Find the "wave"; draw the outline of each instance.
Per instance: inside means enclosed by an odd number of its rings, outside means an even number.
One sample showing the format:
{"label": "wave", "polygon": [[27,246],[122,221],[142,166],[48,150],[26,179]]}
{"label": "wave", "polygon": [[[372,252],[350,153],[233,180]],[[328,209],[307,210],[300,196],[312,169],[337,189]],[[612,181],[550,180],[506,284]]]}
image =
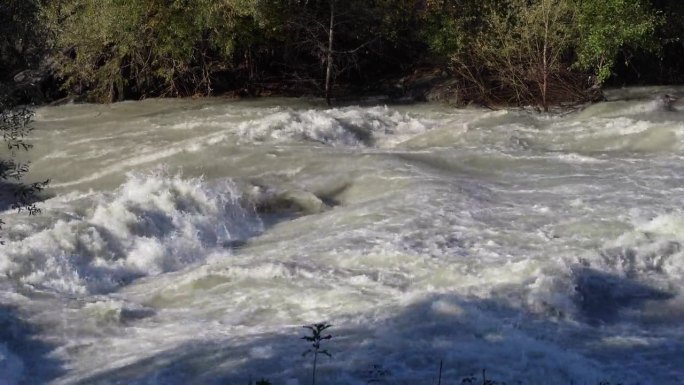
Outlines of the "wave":
{"label": "wave", "polygon": [[[0,252],[0,273],[11,279],[38,289],[75,295],[108,292],[137,278],[177,270],[206,259],[212,248],[228,253],[227,247],[261,231],[263,225],[253,210],[242,206],[238,188],[229,180],[210,185],[200,178],[184,179],[179,176],[169,176],[163,170],[147,174],[133,173],[127,175],[127,181],[113,193],[93,193],[87,198],[88,204],[83,208],[83,202],[78,203],[80,209],[71,209],[67,216],[52,221],[45,227],[20,240],[10,241]],[[47,201],[45,216],[50,214],[50,205],[60,203]]]}
{"label": "wave", "polygon": [[527,305],[532,311],[600,323],[620,322],[624,324],[648,322],[653,327],[658,324],[667,327],[678,325],[678,320],[684,313],[684,297],[681,291],[681,283],[684,278],[684,212],[662,214],[650,219],[634,219],[633,228],[604,243],[595,251],[573,258],[559,259],[546,266],[528,287]]}
{"label": "wave", "polygon": [[240,136],[251,141],[262,142],[282,142],[302,140],[316,142],[332,146],[381,146],[396,143],[423,132],[434,126],[435,122],[427,119],[419,119],[386,107],[363,108],[355,107],[347,107],[324,110],[307,110],[279,109],[264,116],[239,124],[238,131]]}

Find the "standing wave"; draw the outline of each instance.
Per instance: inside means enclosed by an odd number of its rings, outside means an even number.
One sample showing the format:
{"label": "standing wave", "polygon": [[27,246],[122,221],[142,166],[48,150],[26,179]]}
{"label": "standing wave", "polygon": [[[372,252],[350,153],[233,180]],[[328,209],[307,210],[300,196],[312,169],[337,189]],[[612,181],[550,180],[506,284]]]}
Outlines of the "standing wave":
{"label": "standing wave", "polygon": [[279,109],[257,119],[241,123],[238,128],[239,135],[250,140],[260,142],[284,142],[300,140],[316,142],[331,146],[377,146],[390,145],[421,133],[434,126],[436,122],[426,119],[419,119],[386,107],[359,108],[358,106],[325,110],[303,110]]}
{"label": "standing wave", "polygon": [[138,278],[172,271],[206,260],[212,251],[227,252],[226,246],[245,239],[262,230],[262,223],[255,212],[241,204],[241,195],[234,183],[227,181],[209,184],[200,178],[184,179],[178,175],[170,176],[161,170],[151,173],[129,173],[125,183],[112,193],[91,193],[86,198],[89,202],[82,208],[56,218],[61,208],[53,208],[58,202],[46,202],[45,216],[52,216],[48,224],[25,238],[10,241],[0,251],[0,274],[15,282],[40,290],[75,295],[109,292]]}

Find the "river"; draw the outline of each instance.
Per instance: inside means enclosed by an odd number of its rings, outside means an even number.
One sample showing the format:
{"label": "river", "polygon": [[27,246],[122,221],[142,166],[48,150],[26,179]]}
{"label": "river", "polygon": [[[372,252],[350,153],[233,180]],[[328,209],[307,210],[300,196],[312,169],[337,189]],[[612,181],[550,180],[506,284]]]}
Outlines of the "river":
{"label": "river", "polygon": [[443,384],[457,384],[470,375],[516,384],[597,384],[603,380],[625,384],[683,384],[684,375],[684,103],[677,102],[669,109],[659,100],[664,93],[684,96],[684,88],[632,88],[607,92],[608,100],[576,111],[545,114],[523,110],[457,109],[437,104],[385,105],[377,101],[328,109],[316,99],[158,99],[102,105],[74,104],[36,109],[30,178],[53,180],[38,217],[4,211],[6,244],[0,251],[0,384],[247,384],[266,377],[274,384],[305,385],[311,382],[312,356],[301,356],[308,347],[302,325],[329,321],[333,338],[321,344],[333,355],[318,357],[318,384],[436,384],[441,360]]}

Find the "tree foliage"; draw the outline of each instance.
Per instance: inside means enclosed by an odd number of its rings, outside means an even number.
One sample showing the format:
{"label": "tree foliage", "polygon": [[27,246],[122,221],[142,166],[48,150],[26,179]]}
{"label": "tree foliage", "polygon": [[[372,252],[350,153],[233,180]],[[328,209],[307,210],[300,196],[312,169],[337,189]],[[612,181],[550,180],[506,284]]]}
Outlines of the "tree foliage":
{"label": "tree foliage", "polygon": [[298,81],[310,84],[312,89],[322,89],[328,52],[335,56],[334,77],[345,76],[349,79],[365,79],[403,62],[405,68],[412,62],[407,53],[415,53],[415,46],[421,45],[413,28],[416,24],[414,14],[421,5],[421,0],[340,0],[334,23],[334,53],[328,47],[330,7],[336,1],[328,0],[64,0],[47,4],[43,13],[51,31],[55,58],[67,89],[76,94],[87,94],[91,100],[110,101],[134,97],[207,94],[229,87],[247,87],[273,79]]}
{"label": "tree foliage", "polygon": [[[260,0],[62,0],[47,2],[43,9],[44,22],[51,32],[51,43],[59,72],[71,93],[88,95],[91,100],[105,101],[152,96],[206,95],[231,89],[241,89],[252,95],[272,83],[323,94],[330,83],[365,84],[393,74],[400,75],[422,65],[450,65],[459,82],[463,98],[486,103],[533,103],[545,108],[560,101],[588,99],[628,57],[627,52],[640,52],[641,56],[659,53],[656,38],[667,27],[663,20],[674,6],[671,0]],[[661,42],[673,39],[675,32],[664,32]]]}
{"label": "tree foliage", "polygon": [[602,1],[584,0],[575,0],[575,5],[577,35],[577,39],[575,44],[576,56],[575,66],[580,69],[594,71],[597,83],[602,83],[610,77],[620,50],[627,48],[632,48],[652,50],[657,49],[657,42],[653,39],[655,30],[661,21],[646,2],[637,0],[606,0]]}
{"label": "tree foliage", "polygon": [[43,38],[44,26],[39,20],[38,16],[41,4],[39,0],[2,0],[0,4],[0,82],[4,76],[12,76],[17,69],[24,69],[31,60],[42,53],[38,48],[37,43]]}
{"label": "tree foliage", "polygon": [[464,6],[456,6],[459,1],[444,0],[433,6],[451,17],[439,16],[439,20],[447,20],[447,25],[438,24],[439,32],[431,37],[431,47],[439,54],[450,52],[452,66],[461,79],[464,97],[486,104],[506,103],[535,104],[545,109],[550,105],[565,101],[581,101],[593,98],[598,87],[610,77],[619,54],[628,47],[641,49],[654,47],[653,33],[658,25],[658,18],[646,2],[641,0],[509,0],[494,2],[485,1],[479,5],[466,1]]}
{"label": "tree foliage", "polygon": [[159,95],[170,96],[211,92],[213,72],[231,68],[232,58],[238,46],[250,44],[255,38],[254,33],[257,17],[256,0],[68,0],[52,3],[46,8],[45,15],[54,33],[54,42],[61,73],[69,89],[88,92],[95,100],[116,100],[131,96],[139,97]]}
{"label": "tree foliage", "polygon": [[[25,107],[16,107],[4,96],[0,95],[0,131],[5,147],[0,153],[4,155],[0,159],[0,204],[3,210],[10,208],[20,211],[25,211],[30,215],[35,215],[41,211],[36,205],[38,195],[47,185],[49,181],[29,183],[24,183],[23,179],[29,170],[29,163],[17,161],[17,151],[27,151],[32,148],[32,144],[27,141],[27,137],[32,130],[30,124],[33,114],[31,110]],[[0,218],[0,229],[5,222]],[[4,243],[0,239],[0,244]]]}
{"label": "tree foliage", "polygon": [[[558,83],[563,83],[568,75],[562,59],[569,49],[574,38],[574,32],[569,26],[573,24],[574,13],[565,0],[540,0],[531,4],[526,0],[510,0],[506,7],[491,7],[486,14],[484,28],[471,42],[468,53],[460,53],[454,56],[453,60],[463,76],[470,79],[493,97],[502,96],[509,98],[508,102],[521,102],[537,100],[544,109],[548,110],[551,88]],[[470,67],[478,65],[486,74],[474,74]],[[495,92],[488,91],[493,83]]]}

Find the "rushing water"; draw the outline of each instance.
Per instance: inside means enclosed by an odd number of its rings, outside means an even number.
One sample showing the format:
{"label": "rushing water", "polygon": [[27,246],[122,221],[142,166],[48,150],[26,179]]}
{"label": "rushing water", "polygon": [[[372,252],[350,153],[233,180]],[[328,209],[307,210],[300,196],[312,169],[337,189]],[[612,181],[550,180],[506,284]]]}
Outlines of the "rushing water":
{"label": "rushing water", "polygon": [[291,99],[233,100],[152,100],[104,105],[67,105],[36,110],[32,178],[52,178],[50,196],[38,217],[5,211],[7,245],[0,247],[0,384],[246,384],[265,376],[275,384],[310,384],[311,356],[304,357],[303,324],[329,320],[334,338],[323,343],[334,357],[320,357],[319,384],[364,384],[373,378],[387,384],[434,384],[443,360],[443,384],[460,384],[460,379],[486,368],[488,378],[526,384],[595,384],[604,379],[625,384],[684,384],[684,103],[666,111],[658,96],[664,92],[684,94],[684,89],[632,89],[613,92],[609,101],[567,114],[457,109],[437,105],[324,107],[316,101]]}

